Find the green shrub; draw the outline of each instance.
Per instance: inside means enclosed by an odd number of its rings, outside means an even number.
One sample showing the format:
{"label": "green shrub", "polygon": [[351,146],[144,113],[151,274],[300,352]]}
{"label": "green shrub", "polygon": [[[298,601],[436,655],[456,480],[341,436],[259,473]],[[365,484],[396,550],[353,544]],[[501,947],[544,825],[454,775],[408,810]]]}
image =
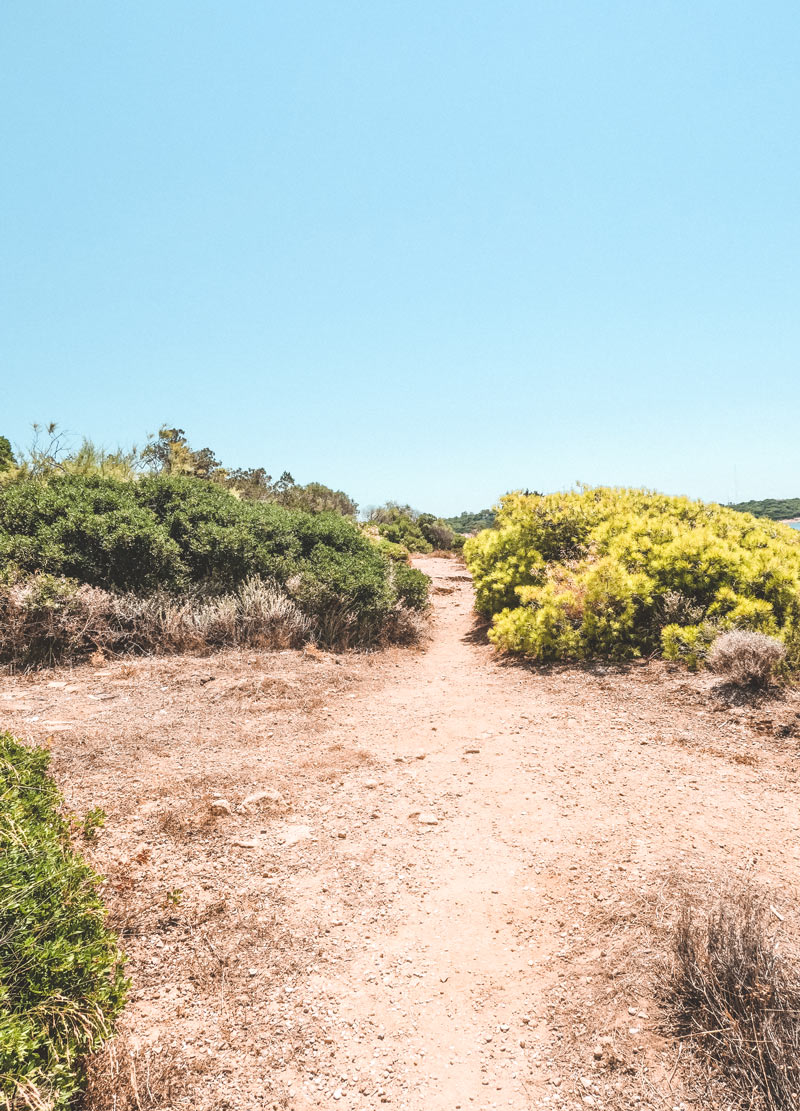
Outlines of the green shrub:
{"label": "green shrub", "polygon": [[455,533],[452,528],[441,519],[427,513],[419,514],[409,506],[403,506],[393,503],[389,503],[371,512],[370,520],[377,529],[380,536],[392,543],[404,547],[409,553],[428,554],[434,550],[449,551],[460,550],[463,546],[463,537]]}
{"label": "green shrub", "polygon": [[702,624],[682,626],[672,624],[667,626],[661,631],[662,651],[663,657],[667,660],[684,663],[690,670],[695,671],[704,663],[718,632],[710,623]]}
{"label": "green shrub", "polygon": [[394,567],[394,585],[401,603],[410,609],[421,610],[426,607],[428,600],[430,581],[421,571],[404,563],[397,563]]}
{"label": "green shrub", "polygon": [[375,545],[382,554],[392,562],[409,563],[409,551],[403,546],[382,538],[375,540]]}
{"label": "green shrub", "polygon": [[98,878],[70,846],[68,824],[58,813],[61,801],[57,788],[47,775],[48,753],[23,746],[5,733],[0,735],[0,1006],[0,1093],[5,1107],[67,1108],[81,1088],[83,1058],[110,1033],[113,1022],[123,1005],[127,985],[122,974],[122,960],[114,934],[108,928],[103,907],[97,893]]}
{"label": "green shrub", "polygon": [[212,598],[235,593],[252,577],[275,584],[315,623],[315,632],[329,644],[336,643],[335,629],[340,629],[347,644],[367,644],[381,637],[398,605],[424,606],[420,589],[398,592],[389,560],[353,521],[334,511],[311,514],[269,503],[243,500],[216,483],[185,476],[156,476],[129,483],[96,476],[54,475],[22,479],[0,486],[0,582],[33,575],[39,591],[42,574],[72,579],[74,585],[142,596],[165,592],[177,597],[190,592]]}
{"label": "green shrub", "polygon": [[145,592],[163,584],[174,585],[186,578],[179,547],[168,535],[155,513],[140,501],[136,484],[93,476],[53,476],[46,479],[22,479],[0,486],[0,569],[11,565],[28,572],[45,572],[104,587]]}
{"label": "green shrub", "polygon": [[800,654],[800,534],[786,527],[714,505],[641,491],[600,488],[550,496],[513,494],[503,498],[494,527],[467,541],[464,554],[475,581],[477,609],[493,618],[492,639],[500,648],[543,660],[601,658],[622,660],[656,652],[696,667],[702,663],[715,637],[728,629],[749,630],[787,640],[790,661]]}

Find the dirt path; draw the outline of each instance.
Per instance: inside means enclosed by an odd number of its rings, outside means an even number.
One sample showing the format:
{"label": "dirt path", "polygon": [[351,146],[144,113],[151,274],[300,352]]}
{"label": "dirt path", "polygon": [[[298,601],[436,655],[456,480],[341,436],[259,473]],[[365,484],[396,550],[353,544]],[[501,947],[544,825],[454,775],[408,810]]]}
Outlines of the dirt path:
{"label": "dirt path", "polygon": [[[675,869],[702,885],[745,866],[789,894],[798,876],[797,706],[789,701],[767,710],[715,709],[704,681],[656,664],[636,668],[534,671],[501,662],[473,631],[471,582],[456,562],[428,558],[418,563],[435,580],[433,637],[427,650],[335,658],[323,653],[224,654],[210,658],[146,660],[1,681],[3,726],[52,746],[56,773],[74,810],[103,806],[109,819],[95,853],[115,920],[122,926],[134,990],[115,1053],[100,1058],[87,1102],[88,1111],[139,1107],[217,1109],[350,1107],[408,1109],[677,1106],[681,1091],[672,1048],[655,1034],[649,983],[636,972],[653,942],[641,918],[664,904],[665,876]],[[594,1053],[601,1036],[613,1038],[613,1048]]]}

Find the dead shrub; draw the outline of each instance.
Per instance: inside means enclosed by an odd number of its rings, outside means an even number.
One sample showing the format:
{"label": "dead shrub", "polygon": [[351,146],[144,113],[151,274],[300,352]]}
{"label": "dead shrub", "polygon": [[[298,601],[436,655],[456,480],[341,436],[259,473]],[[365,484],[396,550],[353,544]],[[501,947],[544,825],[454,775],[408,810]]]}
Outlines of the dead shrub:
{"label": "dead shrub", "polygon": [[255,578],[248,579],[236,593],[213,597],[194,595],[179,597],[157,592],[146,597],[115,593],[47,575],[33,575],[20,582],[0,587],[0,661],[23,667],[46,665],[99,653],[103,656],[134,653],[202,651],[223,647],[245,646],[270,649],[298,647],[314,634],[313,623],[277,585]]}
{"label": "dead shrub", "polygon": [[785,659],[785,647],[779,640],[758,632],[746,630],[732,630],[724,633],[715,640],[708,656],[708,665],[718,674],[737,687],[763,690],[771,684],[779,667]]}
{"label": "dead shrub", "polygon": [[724,1079],[744,1105],[777,1111],[800,1108],[800,968],[796,956],[781,953],[767,894],[748,883],[729,887],[705,914],[686,901],[673,934],[672,965],[665,984],[665,999],[676,1035],[690,1040],[712,1069]]}
{"label": "dead shrub", "polygon": [[385,642],[406,646],[410,646],[419,644],[424,640],[428,630],[428,624],[424,615],[418,611],[407,607],[398,607],[392,614],[385,631]]}

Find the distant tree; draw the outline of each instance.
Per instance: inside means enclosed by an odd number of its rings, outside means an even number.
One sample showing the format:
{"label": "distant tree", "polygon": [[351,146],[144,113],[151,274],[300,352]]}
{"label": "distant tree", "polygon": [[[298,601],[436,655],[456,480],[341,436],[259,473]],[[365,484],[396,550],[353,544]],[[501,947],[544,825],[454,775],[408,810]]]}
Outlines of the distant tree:
{"label": "distant tree", "polygon": [[0,473],[14,469],[17,465],[10,441],[4,436],[0,436]]}
{"label": "distant tree", "polygon": [[459,516],[444,519],[446,523],[456,532],[464,535],[478,532],[484,529],[493,527],[495,518],[494,510],[486,509],[476,512],[463,511]]}
{"label": "distant tree", "polygon": [[23,473],[35,475],[62,469],[66,450],[67,435],[54,421],[42,426],[36,422],[32,424],[33,438],[27,451],[22,457],[20,464]]}
{"label": "distant tree", "polygon": [[225,483],[240,496],[250,500],[268,500],[272,486],[272,476],[268,474],[264,468],[237,468],[229,471]]}
{"label": "distant tree", "polygon": [[225,479],[226,473],[211,449],[207,447],[195,450],[190,446],[184,430],[180,428],[171,428],[165,425],[155,434],[150,436],[141,456],[144,463],[157,473],[173,475],[188,475],[196,477],[217,480]]}
{"label": "distant tree", "polygon": [[728,508],[741,512],[750,513],[757,517],[764,517],[774,520],[785,520],[800,517],[800,498],[787,499],[767,499],[729,504]]}
{"label": "distant tree", "polygon": [[284,504],[313,513],[333,511],[347,517],[356,517],[358,510],[358,506],[346,493],[340,490],[335,490],[319,482],[312,482],[302,486],[296,485],[287,494],[287,499]]}

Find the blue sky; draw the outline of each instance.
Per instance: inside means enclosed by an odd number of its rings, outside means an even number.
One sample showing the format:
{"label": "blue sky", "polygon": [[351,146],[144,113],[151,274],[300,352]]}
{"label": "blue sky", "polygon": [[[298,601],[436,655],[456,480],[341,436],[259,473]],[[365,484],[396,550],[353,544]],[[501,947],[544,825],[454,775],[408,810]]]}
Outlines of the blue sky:
{"label": "blue sky", "polygon": [[408,0],[403,1],[138,0],[137,4],[12,0],[0,14],[2,288],[0,292],[0,433],[25,444],[31,421],[51,421],[110,446],[138,442],[162,423],[178,424],[230,465],[259,465],[344,488],[365,506],[393,497],[445,514],[483,506],[511,487],[555,489],[577,481],[648,486],[720,500],[800,494],[800,146],[800,9],[792,2],[636,0]]}

